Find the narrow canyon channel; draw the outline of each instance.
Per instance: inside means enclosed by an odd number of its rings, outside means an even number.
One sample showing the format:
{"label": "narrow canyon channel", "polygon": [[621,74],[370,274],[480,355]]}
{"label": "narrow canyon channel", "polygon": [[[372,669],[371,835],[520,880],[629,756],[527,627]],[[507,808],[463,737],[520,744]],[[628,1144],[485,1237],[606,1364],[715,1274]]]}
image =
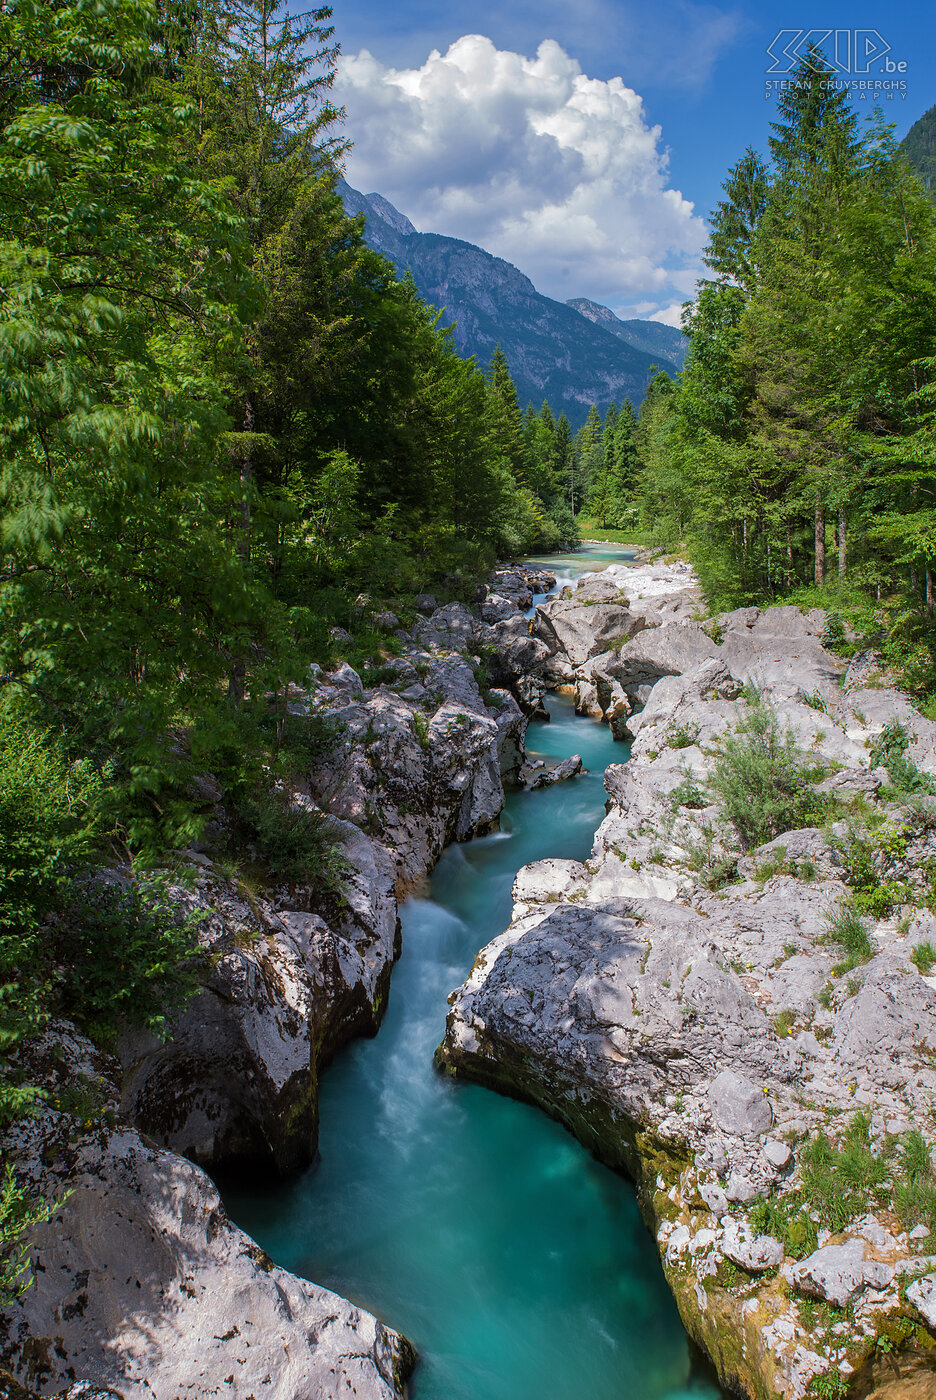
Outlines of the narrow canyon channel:
{"label": "narrow canyon channel", "polygon": [[[577,751],[589,772],[549,788],[510,793],[497,834],[446,850],[424,895],[402,906],[403,952],[393,977],[388,1011],[379,1035],[345,1050],[321,1080],[321,1160],[293,1182],[225,1190],[228,1211],[279,1263],[363,1305],[406,1334],[419,1350],[420,1363],[410,1385],[413,1400],[714,1400],[719,1389],[698,1370],[629,1183],[594,1160],[565,1130],[534,1109],[474,1086],[452,1083],[433,1068],[433,1053],[443,1036],[448,994],[463,981],[479,949],[510,922],[512,881],[520,866],[546,856],[586,859],[604,810],[603,772],[629,752],[597,721],[576,717],[569,697],[552,696],[550,721],[530,724],[527,750],[559,759]],[[579,554],[536,559],[566,582],[579,573],[630,557],[625,550],[593,546]]]}

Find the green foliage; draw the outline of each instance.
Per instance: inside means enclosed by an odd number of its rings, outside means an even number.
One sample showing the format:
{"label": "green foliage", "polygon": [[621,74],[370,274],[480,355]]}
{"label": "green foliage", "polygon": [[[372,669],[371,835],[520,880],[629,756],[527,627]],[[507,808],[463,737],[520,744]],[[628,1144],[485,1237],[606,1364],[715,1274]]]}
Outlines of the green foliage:
{"label": "green foliage", "polygon": [[681,781],[669,794],[668,800],[671,811],[675,812],[684,808],[699,810],[708,805],[707,797],[690,772],[686,770]]}
{"label": "green foliage", "polygon": [[802,702],[809,707],[821,713],[828,713],[828,707],[826,701],[819,690],[810,693],[800,692]]}
{"label": "green foliage", "polygon": [[888,721],[881,733],[873,742],[869,756],[870,767],[883,766],[887,771],[894,789],[900,794],[936,794],[936,783],[929,775],[923,774],[907,756],[910,740],[909,732],[898,720]]}
{"label": "green foliage", "polygon": [[67,911],[55,919],[49,932],[61,970],[55,997],[60,1008],[101,1044],[112,1044],[120,1028],[131,1025],[159,1035],[198,988],[198,915],[183,917],[168,876],[147,874],[124,887],[91,881],[74,890]]}
{"label": "green foliage", "polygon": [[688,552],[714,608],[792,600],[828,609],[825,644],[843,656],[869,646],[914,689],[931,691],[936,670],[933,575],[936,540],[931,503],[936,473],[936,215],[879,114],[860,128],[845,91],[830,81],[835,71],[818,50],[803,56],[780,102],[767,163],[750,147],[727,174],[704,259],[711,271],[683,320],[690,347],[678,384],[654,383],[641,408],[636,440],[639,462],[636,504],[656,543]]}
{"label": "green foliage", "polygon": [[790,1009],[786,1009],[780,1013],[774,1020],[774,1028],[778,1036],[785,1038],[789,1036],[796,1023],[796,1012]]}
{"label": "green foliage", "polygon": [[10,1056],[43,1025],[48,1015],[52,976],[39,931],[43,921],[66,904],[76,868],[90,858],[96,835],[102,783],[86,762],[67,762],[61,742],[35,728],[10,700],[0,706],[0,1126],[20,1114],[34,1110],[39,1094],[11,1065]]}
{"label": "green foliage", "polygon": [[770,705],[759,695],[748,703],[748,711],[732,733],[724,736],[720,743],[710,783],[726,817],[733,825],[746,849],[763,844],[785,831],[814,824],[824,809],[822,802],[811,793],[809,787],[821,774],[799,749],[791,731],[782,732],[778,717]]}
{"label": "green foliage", "polygon": [[922,975],[927,976],[936,962],[936,950],[929,941],[916,945],[909,956]]}
{"label": "green foliage", "polygon": [[902,1144],[902,1171],[899,1179],[895,1180],[894,1202],[896,1211],[904,1229],[909,1230],[920,1224],[926,1224],[932,1232],[936,1231],[936,1174],[933,1167],[931,1146],[917,1129],[904,1136]]}
{"label": "green foliage", "polygon": [[806,1395],[817,1400],[845,1400],[848,1394],[848,1383],[841,1373],[836,1371],[831,1371],[819,1376],[812,1377],[806,1391]]}
{"label": "green foliage", "polygon": [[666,731],[666,742],[671,749],[677,750],[693,746],[697,742],[699,735],[699,726],[691,723],[679,725],[670,724]]}
{"label": "green foliage", "polygon": [[839,854],[845,880],[853,891],[852,899],[855,910],[878,919],[885,917],[912,894],[908,883],[887,876],[886,872],[893,861],[902,859],[906,854],[909,837],[906,829],[894,827],[888,824],[875,834],[859,831],[852,825],[844,838],[834,837],[833,843]]}
{"label": "green foliage", "polygon": [[262,774],[253,782],[242,785],[233,795],[232,810],[241,839],[254,847],[258,857],[274,877],[327,892],[336,892],[347,866],[341,854],[339,838],[333,822],[325,813],[310,808],[293,799],[282,784],[271,782],[268,775]]}
{"label": "green foliage", "polygon": [[817,1229],[799,1192],[757,1200],[748,1217],[752,1227],[759,1234],[768,1234],[779,1240],[784,1246],[785,1252],[797,1259],[805,1257],[816,1249],[818,1244]]}
{"label": "green foliage", "polygon": [[810,1208],[819,1214],[822,1224],[833,1232],[841,1230],[853,1219],[864,1212],[888,1177],[888,1165],[884,1158],[875,1155],[870,1144],[870,1117],[860,1112],[850,1122],[839,1145],[834,1145],[822,1131],[804,1147],[801,1155],[804,1196]]}
{"label": "green foliage", "polygon": [[737,856],[722,847],[710,822],[704,820],[698,828],[699,836],[694,835],[696,828],[690,828],[677,832],[677,839],[686,853],[688,867],[698,874],[708,889],[715,890],[730,882],[737,874]]}
{"label": "green foliage", "polygon": [[870,960],[874,955],[874,949],[867,928],[854,902],[843,900],[836,909],[826,914],[827,930],[825,941],[839,945],[845,953],[845,958],[832,969],[836,975],[841,975]]}
{"label": "green foliage", "polygon": [[17,1178],[10,1163],[5,1165],[3,1178],[0,1182],[0,1308],[6,1308],[29,1289],[33,1281],[30,1271],[29,1246],[22,1237],[36,1226],[50,1221],[53,1209],[45,1204],[32,1201],[26,1188]]}

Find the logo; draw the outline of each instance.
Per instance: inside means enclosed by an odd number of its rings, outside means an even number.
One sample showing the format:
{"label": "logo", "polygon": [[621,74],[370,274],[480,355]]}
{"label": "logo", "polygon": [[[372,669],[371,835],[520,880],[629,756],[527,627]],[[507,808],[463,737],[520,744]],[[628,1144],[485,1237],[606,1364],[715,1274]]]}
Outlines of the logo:
{"label": "logo", "polygon": [[[826,87],[852,90],[860,100],[901,97],[906,99],[908,61],[893,59],[891,46],[876,29],[866,28],[845,29],[815,28],[809,30],[785,28],[779,31],[766,50],[772,65],[766,70],[765,97],[796,86],[797,80],[790,75],[804,64],[823,75]],[[816,54],[815,62],[811,61],[811,54]]]}

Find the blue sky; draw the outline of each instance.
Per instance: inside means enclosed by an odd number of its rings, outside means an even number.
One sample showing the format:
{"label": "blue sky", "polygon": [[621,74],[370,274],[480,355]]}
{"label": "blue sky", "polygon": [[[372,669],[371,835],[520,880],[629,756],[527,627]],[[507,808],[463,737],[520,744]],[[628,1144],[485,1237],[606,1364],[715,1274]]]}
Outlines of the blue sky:
{"label": "blue sky", "polygon": [[[764,99],[769,45],[781,29],[875,30],[891,51],[871,64],[870,76],[880,76],[881,63],[905,64],[906,93],[882,104],[899,137],[936,100],[936,5],[920,3],[719,4],[677,0],[500,0],[400,0],[392,7],[374,0],[337,0],[334,20],[345,58],[339,93],[348,110],[348,135],[357,143],[347,171],[351,183],[386,194],[423,229],[468,238],[515,262],[550,296],[589,295],[627,313],[672,320],[697,271],[703,218],[717,200],[726,169],[749,143],[763,150],[776,101]],[[457,43],[468,35],[484,36],[491,45]]]}

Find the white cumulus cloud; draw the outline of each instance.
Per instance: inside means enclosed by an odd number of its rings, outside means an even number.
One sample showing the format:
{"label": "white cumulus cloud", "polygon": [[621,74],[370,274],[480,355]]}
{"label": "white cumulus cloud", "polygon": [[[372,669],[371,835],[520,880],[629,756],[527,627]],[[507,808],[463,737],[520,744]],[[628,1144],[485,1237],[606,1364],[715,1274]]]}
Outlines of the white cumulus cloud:
{"label": "white cumulus cloud", "polygon": [[669,187],[660,127],[648,124],[641,97],[618,77],[605,81],[589,78],[555,40],[543,41],[534,58],[499,49],[483,35],[465,35],[443,53],[433,50],[421,67],[398,69],[384,65],[366,50],[341,60],[336,98],[346,106],[348,134],[354,142],[346,173],[352,186],[385,195],[421,229],[465,238],[519,266],[542,292],[559,299],[585,295],[623,310],[642,303],[668,319],[673,305],[689,294],[697,276],[706,227],[680,192]]}

